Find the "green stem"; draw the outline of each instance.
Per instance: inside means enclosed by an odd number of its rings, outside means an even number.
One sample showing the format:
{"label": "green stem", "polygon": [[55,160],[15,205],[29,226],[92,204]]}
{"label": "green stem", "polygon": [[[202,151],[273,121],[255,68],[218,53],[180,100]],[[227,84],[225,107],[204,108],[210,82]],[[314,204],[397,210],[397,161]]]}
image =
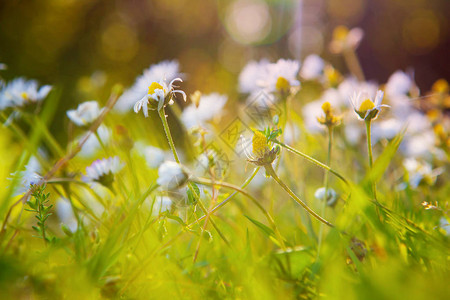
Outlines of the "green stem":
{"label": "green stem", "polygon": [[[158,111],[158,113],[161,119],[164,129],[166,137],[169,143],[169,145],[172,151],[174,158],[177,163],[181,163],[180,162],[172,137],[168,123],[166,117],[164,107]],[[199,198],[199,197],[190,183],[189,182],[188,187],[189,189],[192,193],[196,199],[199,206],[205,215],[206,213],[207,215],[207,211],[205,207]],[[210,221],[214,228],[225,242],[228,246],[230,244],[229,243],[225,237],[221,232],[213,220],[211,219]]]}
{"label": "green stem", "polygon": [[270,175],[291,197],[294,200],[299,204],[310,214],[318,220],[323,223],[331,227],[335,227],[334,225],[323,218],[315,212],[298,197],[277,175],[274,170],[271,164],[267,164],[266,166],[265,164],[266,173]]}
{"label": "green stem", "polygon": [[[371,134],[371,120],[369,119],[365,121],[366,126],[367,144],[369,160],[369,164],[370,170],[371,171],[373,167],[373,155],[372,151]],[[372,191],[373,195],[375,201],[377,201],[377,197],[375,181],[374,183],[373,179],[371,183],[372,187]]]}
{"label": "green stem", "polygon": [[320,167],[326,170],[327,170],[336,176],[340,179],[347,184],[348,184],[348,182],[344,177],[334,170],[332,169],[328,166],[313,158],[308,155],[301,152],[277,140],[272,140],[272,142],[279,145],[296,154],[306,159]]}
{"label": "green stem", "polygon": [[[281,234],[274,220],[268,211],[261,205],[257,199],[247,192],[239,187],[229,183],[225,182],[214,182],[208,179],[204,178],[197,178],[192,180],[200,184],[213,186],[214,185],[220,186],[232,189],[242,194],[250,199],[259,209],[264,215],[274,230],[275,234],[276,234],[282,248],[285,249],[286,247],[284,243],[284,239]],[[208,214],[209,216],[213,211],[212,209]]]}
{"label": "green stem", "polygon": [[158,113],[161,119],[163,125],[167,140],[168,140],[170,148],[171,148],[174,158],[177,163],[180,163],[180,161],[177,153],[176,150],[168,124],[165,113],[164,107],[158,111]]}
{"label": "green stem", "polygon": [[[233,199],[236,194],[238,194],[238,191],[236,191],[234,192],[224,200],[221,202],[210,211],[210,213],[213,213],[226,204]],[[246,179],[246,181],[242,184],[240,188],[243,189],[251,182],[256,175],[260,168],[261,167],[258,167],[254,169],[254,170],[250,176],[250,177]],[[202,220],[207,217],[204,215],[198,219],[197,220],[195,223],[201,221]],[[189,224],[189,227],[193,225],[194,223],[190,223],[192,224]]]}
{"label": "green stem", "polygon": [[[328,194],[329,174],[329,170],[325,171],[324,179],[324,183],[325,195],[323,201],[321,213],[324,217],[325,215],[326,207],[328,198]],[[327,163],[328,167],[331,163],[332,144],[333,138],[333,130],[332,126],[328,126],[328,142]],[[323,230],[324,226],[322,222],[320,225],[319,234],[318,245],[317,254],[317,258],[319,257],[321,245],[322,244],[323,232]]]}

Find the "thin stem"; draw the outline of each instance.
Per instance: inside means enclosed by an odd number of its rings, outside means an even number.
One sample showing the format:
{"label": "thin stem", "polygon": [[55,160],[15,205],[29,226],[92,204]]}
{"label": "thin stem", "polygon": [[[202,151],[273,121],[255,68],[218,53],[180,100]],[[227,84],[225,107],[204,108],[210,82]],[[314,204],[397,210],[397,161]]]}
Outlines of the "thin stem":
{"label": "thin stem", "polygon": [[315,212],[308,206],[285,184],[284,183],[277,175],[273,169],[273,168],[271,164],[266,164],[268,165],[265,165],[266,172],[290,195],[292,199],[296,201],[299,204],[310,214],[318,220],[323,223],[331,227],[335,227],[334,225],[323,218]]}
{"label": "thin stem", "polygon": [[[264,215],[274,230],[275,234],[276,234],[282,248],[285,249],[286,247],[284,243],[284,239],[279,231],[277,226],[274,220],[268,211],[261,205],[257,199],[247,192],[239,187],[229,183],[225,182],[214,182],[208,179],[204,178],[196,178],[192,180],[200,184],[207,185],[215,185],[224,187],[232,189],[242,194],[250,199],[260,210]],[[211,210],[208,214],[210,214],[215,210]]]}
{"label": "thin stem", "polygon": [[158,111],[158,113],[161,119],[163,125],[167,140],[168,140],[170,148],[171,148],[174,158],[177,163],[180,163],[180,161],[177,153],[176,150],[168,124],[165,113],[164,107]]}
{"label": "thin stem", "polygon": [[[325,194],[323,201],[321,213],[324,217],[325,215],[326,208],[328,197],[329,173],[329,170],[325,170],[324,181],[324,188]],[[331,163],[332,146],[333,136],[333,128],[332,126],[328,126],[328,142],[327,163],[328,167]],[[321,245],[322,244],[323,232],[323,230],[324,226],[322,222],[320,225],[319,234],[318,245],[317,254],[317,258],[319,257]]]}
{"label": "thin stem", "polygon": [[344,59],[351,73],[356,76],[356,77],[360,82],[365,81],[365,79],[363,71],[355,51],[353,48],[349,48],[343,51],[343,53]]}
{"label": "thin stem", "polygon": [[308,155],[301,152],[277,140],[272,140],[272,142],[279,145],[296,154],[299,155],[313,163],[322,168],[329,171],[340,179],[347,184],[348,184],[348,182],[344,177],[334,170],[332,169],[328,166],[313,158]]}
{"label": "thin stem", "polygon": [[[164,107],[158,111],[158,113],[162,122],[167,140],[168,140],[170,148],[171,148],[174,158],[177,163],[181,163],[180,162],[172,137],[168,123],[166,117]],[[191,191],[204,214],[207,214],[207,210],[203,204],[200,200],[197,194],[190,183],[188,185],[189,190]],[[228,246],[230,244],[229,243],[225,237],[221,232],[213,220],[211,219],[211,223],[215,229]]]}
{"label": "thin stem", "polygon": [[[370,171],[372,170],[373,166],[373,155],[372,151],[371,134],[371,120],[369,119],[365,121],[366,126],[367,144],[368,149],[369,163]],[[372,187],[372,191],[373,195],[375,201],[377,201],[377,197],[375,181],[374,183],[373,179],[371,183]]]}

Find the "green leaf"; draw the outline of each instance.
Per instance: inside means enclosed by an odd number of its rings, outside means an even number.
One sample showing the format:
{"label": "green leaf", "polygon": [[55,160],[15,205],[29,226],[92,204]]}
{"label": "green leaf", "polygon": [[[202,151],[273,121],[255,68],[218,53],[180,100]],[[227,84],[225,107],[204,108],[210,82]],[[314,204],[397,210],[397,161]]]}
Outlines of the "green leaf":
{"label": "green leaf", "polygon": [[372,169],[367,175],[365,179],[365,183],[376,182],[382,177],[389,165],[397,151],[403,139],[406,130],[403,130],[392,139],[381,154],[375,161]]}
{"label": "green leaf", "polygon": [[274,236],[274,231],[269,227],[256,220],[253,219],[246,215],[245,216],[245,217],[258,227],[266,236],[271,237],[269,236]]}

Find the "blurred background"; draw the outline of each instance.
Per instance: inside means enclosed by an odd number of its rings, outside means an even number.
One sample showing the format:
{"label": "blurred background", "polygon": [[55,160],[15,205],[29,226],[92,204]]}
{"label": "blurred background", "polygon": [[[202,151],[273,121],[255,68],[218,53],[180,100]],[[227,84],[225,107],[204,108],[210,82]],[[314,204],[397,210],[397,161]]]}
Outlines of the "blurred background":
{"label": "blurred background", "polygon": [[185,0],[25,0],[0,1],[0,61],[9,67],[0,75],[7,80],[19,76],[38,79],[42,83],[56,85],[61,91],[63,99],[58,108],[60,113],[86,100],[95,99],[104,103],[113,84],[120,83],[127,87],[151,64],[167,59],[178,59],[187,80],[183,87],[189,94],[198,89],[204,92],[216,91],[229,94],[232,100],[236,95],[237,76],[244,65],[251,59],[303,58],[309,54],[316,53],[330,61],[342,72],[347,72],[342,57],[329,53],[328,48],[333,29],[339,25],[362,28],[366,34],[357,52],[367,79],[383,83],[397,69],[414,71],[418,86],[426,92],[437,78],[450,78],[449,39],[450,1],[446,0]]}

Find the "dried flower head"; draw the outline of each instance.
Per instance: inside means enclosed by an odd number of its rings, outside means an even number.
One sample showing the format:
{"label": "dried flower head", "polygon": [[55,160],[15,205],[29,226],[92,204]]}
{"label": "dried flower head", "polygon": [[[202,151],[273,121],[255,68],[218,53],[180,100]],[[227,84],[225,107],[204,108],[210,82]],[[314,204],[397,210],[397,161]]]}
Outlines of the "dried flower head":
{"label": "dried flower head", "polygon": [[330,103],[327,101],[322,104],[322,110],[324,114],[323,116],[317,117],[317,121],[321,124],[326,126],[330,128],[339,125],[341,121],[342,117],[334,114],[334,110]]}
{"label": "dried flower head", "polygon": [[248,144],[246,143],[244,138],[241,135],[242,144],[246,155],[249,162],[253,163],[259,166],[263,166],[272,164],[272,163],[280,152],[280,148],[278,145],[271,148],[267,139],[265,135],[259,131],[255,131],[252,140],[252,153],[247,148]]}

